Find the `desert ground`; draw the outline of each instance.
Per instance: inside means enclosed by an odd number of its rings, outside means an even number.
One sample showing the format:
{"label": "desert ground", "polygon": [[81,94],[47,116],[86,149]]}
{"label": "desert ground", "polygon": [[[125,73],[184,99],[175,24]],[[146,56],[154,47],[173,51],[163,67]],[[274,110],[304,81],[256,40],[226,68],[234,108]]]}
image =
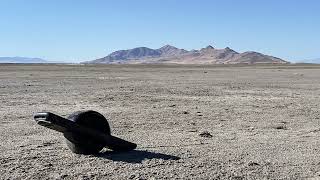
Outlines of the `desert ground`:
{"label": "desert ground", "polygon": [[[235,65],[231,66],[215,65],[39,65],[23,65],[5,64],[0,66],[0,175],[0,179],[316,179],[320,178],[320,65],[253,65],[249,66]],[[137,149],[131,152],[115,153],[107,150],[95,155],[83,155],[73,154],[67,147],[62,134],[38,125],[33,119],[33,113],[41,111],[50,111],[65,117],[78,110],[96,110],[108,118],[112,134],[138,144]],[[200,136],[206,132],[207,136]]]}

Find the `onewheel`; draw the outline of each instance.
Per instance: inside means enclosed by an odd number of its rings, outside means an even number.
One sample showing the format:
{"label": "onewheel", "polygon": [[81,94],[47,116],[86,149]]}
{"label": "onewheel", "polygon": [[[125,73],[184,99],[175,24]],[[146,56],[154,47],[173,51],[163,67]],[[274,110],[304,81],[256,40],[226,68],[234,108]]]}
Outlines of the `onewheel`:
{"label": "onewheel", "polygon": [[135,149],[137,145],[119,138],[115,137],[111,135],[110,128],[108,122],[104,116],[97,112],[93,111],[81,111],[73,113],[67,119],[54,114],[49,112],[40,112],[35,114],[34,117],[35,121],[40,125],[57,131],[62,133],[66,139],[68,147],[75,153],[82,154],[94,154],[100,152],[102,148],[107,147],[114,151],[127,151]]}

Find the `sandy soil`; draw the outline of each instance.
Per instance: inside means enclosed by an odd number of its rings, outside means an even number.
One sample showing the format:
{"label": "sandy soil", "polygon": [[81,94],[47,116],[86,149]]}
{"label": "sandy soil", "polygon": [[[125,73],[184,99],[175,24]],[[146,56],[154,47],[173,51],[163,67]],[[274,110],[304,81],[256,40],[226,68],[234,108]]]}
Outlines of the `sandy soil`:
{"label": "sandy soil", "polygon": [[[298,65],[234,67],[226,66],[126,65],[103,65],[99,66],[69,65],[0,65],[0,142],[0,179],[180,179],[295,179],[320,178],[320,66]],[[107,151],[98,155],[75,155],[67,148],[62,134],[37,125],[32,118],[32,113],[40,111],[49,111],[65,116],[75,111],[88,109],[95,110],[105,115],[109,120],[113,134],[138,144],[137,150],[125,153],[114,153]],[[206,131],[213,137],[203,137],[198,135]]]}

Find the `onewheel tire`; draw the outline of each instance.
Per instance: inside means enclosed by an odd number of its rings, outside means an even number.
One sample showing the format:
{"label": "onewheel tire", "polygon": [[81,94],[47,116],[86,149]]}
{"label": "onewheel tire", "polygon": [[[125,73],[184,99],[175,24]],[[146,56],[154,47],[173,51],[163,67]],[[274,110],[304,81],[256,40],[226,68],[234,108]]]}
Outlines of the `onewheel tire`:
{"label": "onewheel tire", "polygon": [[[106,143],[98,140],[94,137],[90,136],[86,134],[81,134],[69,132],[65,132],[64,135],[68,148],[73,152],[79,154],[96,154],[100,152],[106,145]],[[86,127],[94,129],[101,132],[105,134],[110,134],[110,128],[106,118],[102,115],[99,113],[95,111],[79,111],[72,114],[67,118],[72,121],[73,121],[78,124]]]}

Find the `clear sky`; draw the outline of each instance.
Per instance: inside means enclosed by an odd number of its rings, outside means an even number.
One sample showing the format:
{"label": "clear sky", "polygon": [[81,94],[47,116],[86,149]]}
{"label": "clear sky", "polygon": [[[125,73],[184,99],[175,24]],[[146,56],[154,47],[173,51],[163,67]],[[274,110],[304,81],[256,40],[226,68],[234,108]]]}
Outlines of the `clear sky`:
{"label": "clear sky", "polygon": [[103,57],[115,50],[126,49],[143,46],[153,48],[158,48],[164,45],[168,44],[189,50],[201,48],[210,44],[217,48],[223,48],[227,46],[237,51],[242,52],[252,50],[279,57],[288,60],[293,60],[320,58],[320,0],[314,0],[0,0],[0,56],[17,56],[38,57],[50,60],[57,60],[78,62]]}

